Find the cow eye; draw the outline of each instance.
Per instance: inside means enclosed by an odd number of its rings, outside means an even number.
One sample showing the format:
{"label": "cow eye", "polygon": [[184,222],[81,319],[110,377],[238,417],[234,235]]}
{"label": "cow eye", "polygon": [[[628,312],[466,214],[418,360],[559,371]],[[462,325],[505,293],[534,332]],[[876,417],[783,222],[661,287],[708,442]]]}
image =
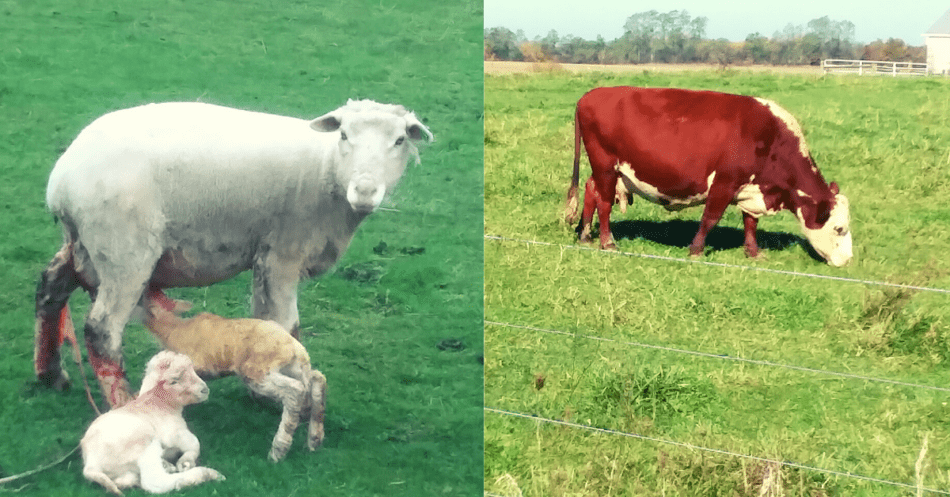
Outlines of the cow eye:
{"label": "cow eye", "polygon": [[846,228],[842,226],[835,227],[835,231],[839,236],[843,236],[848,233]]}
{"label": "cow eye", "polygon": [[347,141],[347,136],[345,132],[341,131],[340,133],[340,137],[342,141]]}
{"label": "cow eye", "polygon": [[405,140],[405,138],[406,137],[402,136],[398,138],[395,143],[395,146],[399,146],[403,144]]}

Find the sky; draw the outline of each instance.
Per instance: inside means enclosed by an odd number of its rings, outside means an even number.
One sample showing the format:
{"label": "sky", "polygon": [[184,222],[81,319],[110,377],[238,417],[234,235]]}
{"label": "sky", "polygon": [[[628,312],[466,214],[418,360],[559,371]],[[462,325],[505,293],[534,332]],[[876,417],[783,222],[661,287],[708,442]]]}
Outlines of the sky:
{"label": "sky", "polygon": [[950,8],[950,0],[863,0],[799,0],[780,2],[763,0],[484,0],[485,28],[504,27],[514,31],[523,30],[527,38],[544,37],[553,29],[562,37],[568,34],[594,41],[599,34],[608,42],[620,37],[627,18],[636,13],[654,10],[663,13],[675,10],[686,10],[692,18],[707,17],[706,38],[713,39],[725,38],[731,41],[743,41],[749,34],[757,32],[769,38],[790,23],[805,28],[810,20],[826,16],[835,21],[851,21],[855,26],[854,42],[869,43],[878,39],[901,38],[910,46],[924,46],[923,34]]}

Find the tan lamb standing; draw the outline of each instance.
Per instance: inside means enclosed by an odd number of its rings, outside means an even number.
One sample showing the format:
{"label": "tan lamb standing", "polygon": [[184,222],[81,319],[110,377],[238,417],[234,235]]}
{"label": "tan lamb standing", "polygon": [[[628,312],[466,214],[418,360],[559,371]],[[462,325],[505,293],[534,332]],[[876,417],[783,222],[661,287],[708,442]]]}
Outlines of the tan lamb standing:
{"label": "tan lamb standing", "polygon": [[161,292],[152,290],[148,295],[143,322],[167,349],[188,355],[194,363],[197,371],[205,377],[214,377],[233,373],[241,376],[251,391],[279,402],[283,405],[283,414],[269,454],[271,461],[279,461],[286,455],[299,422],[309,412],[308,448],[313,451],[321,445],[324,437],[324,422],[326,395],[326,379],[322,373],[311,368],[309,355],[301,343],[292,337],[287,330],[275,322],[250,318],[228,319],[207,312],[185,319],[178,315],[191,307],[190,303],[170,299]]}

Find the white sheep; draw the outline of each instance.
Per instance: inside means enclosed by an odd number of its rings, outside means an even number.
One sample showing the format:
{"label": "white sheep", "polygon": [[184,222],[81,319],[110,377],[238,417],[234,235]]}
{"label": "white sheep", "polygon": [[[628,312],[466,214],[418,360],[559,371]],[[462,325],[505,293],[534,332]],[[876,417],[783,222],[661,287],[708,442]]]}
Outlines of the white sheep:
{"label": "white sheep", "polygon": [[276,462],[285,456],[292,442],[293,435],[302,417],[309,416],[308,448],[313,451],[321,445],[324,437],[324,423],[326,388],[326,379],[322,373],[311,368],[309,355],[304,347],[284,328],[276,322],[252,318],[228,319],[209,313],[202,313],[186,320],[176,314],[191,308],[191,303],[169,299],[160,291],[154,289],[147,293],[146,306],[143,322],[150,331],[155,334],[166,348],[190,356],[198,372],[208,378],[232,373],[240,375],[251,391],[279,402],[283,405],[282,418],[268,457]]}
{"label": "white sheep", "polygon": [[[195,372],[192,361],[185,355],[163,350],[149,361],[138,397],[121,407],[105,413],[94,420],[80,442],[84,462],[83,475],[89,480],[100,484],[113,494],[122,495],[122,488],[139,486],[151,493],[161,493],[214,480],[224,480],[223,476],[213,469],[195,466],[200,448],[198,439],[188,429],[182,415],[183,406],[204,401],[208,398],[208,387]],[[169,473],[165,466],[180,452],[174,473]]]}

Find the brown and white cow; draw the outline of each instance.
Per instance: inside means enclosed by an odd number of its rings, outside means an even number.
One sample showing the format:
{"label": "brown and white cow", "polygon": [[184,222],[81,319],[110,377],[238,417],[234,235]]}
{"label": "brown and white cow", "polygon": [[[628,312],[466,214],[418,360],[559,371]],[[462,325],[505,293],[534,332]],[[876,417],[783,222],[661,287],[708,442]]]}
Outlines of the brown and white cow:
{"label": "brown and white cow", "polygon": [[811,246],[833,267],[849,264],[852,254],[848,200],[834,182],[827,184],[812,159],[800,127],[794,117],[774,102],[752,97],[713,92],[655,88],[613,87],[592,89],[578,101],[575,119],[575,150],[572,183],[568,192],[565,219],[572,225],[577,218],[580,145],[582,138],[593,170],[586,186],[579,240],[589,242],[594,211],[599,212],[601,249],[615,249],[609,223],[611,208],[616,199],[625,213],[628,195],[637,194],[672,211],[705,203],[700,227],[689,247],[690,256],[702,255],[707,235],[720,219],[729,203],[737,205],[744,215],[745,253],[752,258],[759,255],[756,237],[758,217],[787,209],[795,213]]}

